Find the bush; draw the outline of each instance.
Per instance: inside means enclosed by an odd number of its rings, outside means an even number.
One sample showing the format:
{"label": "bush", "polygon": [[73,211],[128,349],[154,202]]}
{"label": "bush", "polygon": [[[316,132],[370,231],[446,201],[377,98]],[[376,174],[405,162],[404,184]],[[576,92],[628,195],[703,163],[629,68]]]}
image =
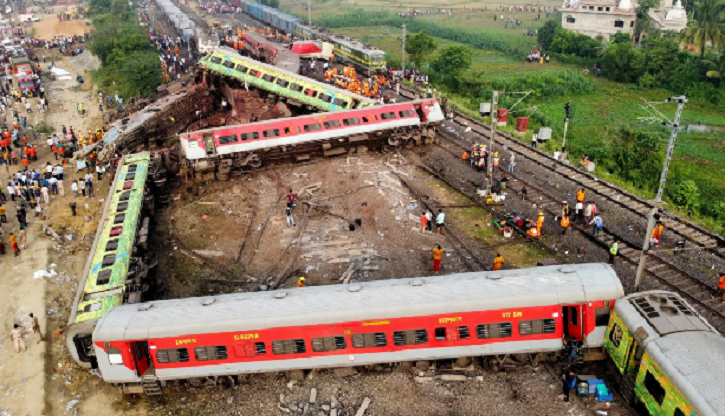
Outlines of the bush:
{"label": "bush", "polygon": [[688,210],[696,210],[699,206],[700,195],[699,190],[694,181],[690,180],[685,180],[676,185],[673,189],[670,196],[673,202],[679,206]]}

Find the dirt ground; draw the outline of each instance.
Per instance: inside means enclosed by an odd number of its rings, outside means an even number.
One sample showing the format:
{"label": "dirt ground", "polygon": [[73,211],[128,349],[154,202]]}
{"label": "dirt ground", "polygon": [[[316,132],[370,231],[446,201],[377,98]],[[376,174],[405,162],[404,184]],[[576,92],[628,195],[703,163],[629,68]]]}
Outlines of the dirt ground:
{"label": "dirt ground", "polygon": [[32,28],[35,29],[35,37],[42,39],[51,39],[55,36],[65,36],[82,35],[89,32],[91,28],[88,19],[64,21],[60,22],[58,19],[56,14],[43,14],[39,15],[40,22],[34,22]]}

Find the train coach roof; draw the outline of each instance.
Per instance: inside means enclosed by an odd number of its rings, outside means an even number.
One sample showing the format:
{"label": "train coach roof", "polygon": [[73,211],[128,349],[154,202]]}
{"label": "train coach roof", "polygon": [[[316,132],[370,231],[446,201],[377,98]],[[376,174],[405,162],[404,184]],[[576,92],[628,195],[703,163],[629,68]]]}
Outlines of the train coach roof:
{"label": "train coach roof", "polygon": [[617,299],[623,296],[623,288],[613,269],[606,264],[584,264],[489,272],[477,272],[431,277],[384,280],[346,285],[331,285],[262,292],[240,293],[208,297],[148,302],[144,304],[124,305],[112,309],[98,324],[94,332],[94,341],[133,340],[177,336],[185,334],[200,334],[282,327],[421,316],[446,313],[489,310],[504,308],[586,303],[597,300]]}
{"label": "train coach roof", "polygon": [[[332,85],[323,83],[308,77],[294,73],[285,69],[264,63],[241,55],[235,50],[225,46],[221,46],[216,48],[212,55],[221,55],[230,59],[232,58],[247,62],[251,65],[256,65],[271,73],[277,72],[299,80],[319,86],[336,94],[345,97],[351,97],[359,101],[373,105],[377,103],[376,101],[367,97],[361,96],[349,91],[341,89]],[[206,62],[207,58],[203,59],[202,63]]]}
{"label": "train coach roof", "polygon": [[694,408],[699,416],[709,416],[722,415],[725,408],[725,361],[725,338],[717,332],[682,332],[669,335],[659,338],[647,345],[646,352],[666,374],[668,379],[680,392]]}

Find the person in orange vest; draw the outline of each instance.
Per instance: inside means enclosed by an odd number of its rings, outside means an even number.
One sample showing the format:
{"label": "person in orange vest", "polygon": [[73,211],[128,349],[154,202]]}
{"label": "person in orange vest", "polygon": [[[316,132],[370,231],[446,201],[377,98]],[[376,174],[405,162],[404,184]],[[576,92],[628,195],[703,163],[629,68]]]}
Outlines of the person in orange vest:
{"label": "person in orange vest", "polygon": [[65,153],[64,146],[61,146],[58,150],[59,156],[60,154],[61,159],[65,159]]}
{"label": "person in orange vest", "polygon": [[718,291],[721,297],[721,301],[725,301],[725,272],[720,272],[719,274],[719,278]]}
{"label": "person in orange vest", "polygon": [[501,270],[503,265],[505,262],[504,258],[499,254],[501,253],[497,253],[497,255],[493,261],[493,266],[492,270],[496,271],[497,270]]}
{"label": "person in orange vest", "polygon": [[22,158],[22,163],[25,168],[27,168],[29,164],[28,158],[27,155],[28,154],[24,154]]}
{"label": "person in orange vest", "polygon": [[562,235],[563,237],[566,233],[568,229],[570,224],[570,220],[568,215],[565,215],[561,217],[561,219],[560,224],[562,228]]}
{"label": "person in orange vest", "polygon": [[541,230],[543,226],[544,220],[544,214],[543,212],[539,212],[539,216],[538,216],[536,228],[538,235],[541,235]]}
{"label": "person in orange vest", "polygon": [[584,189],[581,189],[577,192],[576,196],[577,202],[581,202],[583,203],[585,196],[585,191]]}
{"label": "person in orange vest", "polygon": [[470,159],[470,154],[466,151],[465,150],[462,156],[462,160],[465,160],[463,161]]}
{"label": "person in orange vest", "polygon": [[655,227],[651,236],[651,243],[655,245],[655,246],[659,246],[661,239],[661,237],[664,227],[662,223],[658,223]]}
{"label": "person in orange vest", "polygon": [[539,234],[536,227],[531,226],[527,231],[526,234],[534,238],[538,238]]}
{"label": "person in orange vest", "polygon": [[32,161],[37,161],[36,153],[36,149],[35,146],[31,146],[30,149],[30,157]]}
{"label": "person in orange vest", "polygon": [[300,277],[298,280],[297,287],[304,287],[305,285],[305,279],[304,277]]}
{"label": "person in orange vest", "polygon": [[179,54],[179,49],[178,45],[175,45],[174,50],[176,55],[178,56]]}

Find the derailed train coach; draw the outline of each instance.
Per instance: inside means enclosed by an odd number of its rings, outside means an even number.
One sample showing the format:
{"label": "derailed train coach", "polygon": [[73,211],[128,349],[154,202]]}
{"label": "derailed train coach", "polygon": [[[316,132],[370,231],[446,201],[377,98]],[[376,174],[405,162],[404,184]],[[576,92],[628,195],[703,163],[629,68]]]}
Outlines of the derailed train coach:
{"label": "derailed train coach", "polygon": [[693,308],[677,293],[661,291],[650,291],[629,295],[617,301],[609,323],[605,339],[605,347],[609,356],[610,373],[615,375],[619,390],[625,400],[636,406],[642,414],[654,416],[721,416],[725,414],[725,360],[725,338],[719,333]]}
{"label": "derailed train coach", "polygon": [[159,394],[164,386],[181,383],[195,388],[219,384],[234,385],[243,374],[319,368],[332,368],[412,361],[492,356],[498,354],[530,354],[534,361],[562,351],[562,338],[575,339],[581,343],[585,359],[601,359],[608,319],[616,300],[624,295],[620,281],[611,267],[604,264],[584,264],[516,270],[471,273],[367,282],[350,285],[333,285],[160,301],[114,307],[99,321],[93,335],[93,343],[103,380],[117,386],[125,393]]}
{"label": "derailed train coach", "polygon": [[317,113],[305,116],[263,121],[244,125],[219,127],[180,134],[181,151],[188,167],[195,173],[216,173],[217,179],[226,180],[234,169],[249,170],[277,160],[305,161],[317,155],[332,156],[370,150],[388,151],[401,146],[409,147],[433,143],[437,127],[444,118],[442,110],[435,99],[423,99],[415,101],[368,107],[363,109],[338,112]]}

